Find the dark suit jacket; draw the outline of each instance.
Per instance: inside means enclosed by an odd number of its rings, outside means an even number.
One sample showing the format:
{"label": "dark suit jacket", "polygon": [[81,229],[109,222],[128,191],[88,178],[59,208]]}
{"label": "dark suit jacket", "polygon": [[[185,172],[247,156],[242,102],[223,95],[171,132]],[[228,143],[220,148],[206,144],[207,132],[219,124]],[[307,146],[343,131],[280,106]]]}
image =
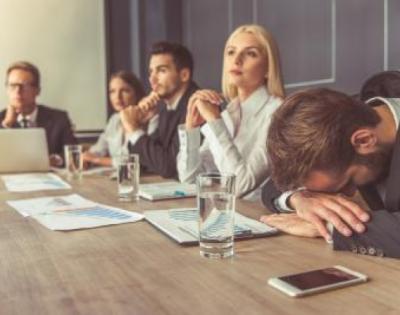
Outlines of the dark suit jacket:
{"label": "dark suit jacket", "polygon": [[140,156],[140,163],[144,166],[146,170],[160,175],[166,178],[177,178],[176,156],[177,156],[179,150],[178,125],[185,122],[187,104],[190,97],[198,88],[196,84],[192,82],[180,100],[176,110],[172,111],[168,111],[165,105],[160,107],[159,118],[159,126],[153,134],[140,137],[138,141],[133,145],[129,144],[129,151],[132,153],[138,153]]}
{"label": "dark suit jacket", "polygon": [[344,237],[335,230],[333,234],[334,246],[334,250],[350,250],[357,253],[392,257],[396,258],[400,258],[400,128],[397,132],[397,136],[391,159],[389,176],[386,180],[385,199],[383,203],[378,194],[374,193],[367,187],[361,187],[360,191],[373,211],[371,213],[371,219],[367,224],[367,231],[360,234],[355,233],[350,237]]}
{"label": "dark suit jacket", "polygon": [[[400,258],[400,128],[397,132],[397,137],[392,156],[389,175],[386,182],[386,192],[384,201],[381,200],[375,188],[370,186],[363,187],[359,187],[360,192],[372,210],[371,215],[371,219],[367,224],[367,231],[358,235],[355,231],[351,237],[346,237],[340,234],[334,228],[333,235],[333,248],[336,250],[348,250],[355,253]],[[262,190],[262,200],[265,206],[272,211],[279,212],[274,204],[274,200],[279,197],[281,193],[274,185],[272,181],[268,181]]]}
{"label": "dark suit jacket", "polygon": [[[64,155],[63,150],[64,144],[74,144],[77,142],[73,134],[70,121],[68,116],[66,112],[61,110],[55,109],[42,105],[37,105],[38,110],[37,119],[36,123],[38,128],[44,128],[45,130],[47,141],[48,146],[49,154],[58,154],[62,156]],[[4,119],[6,111],[7,110],[3,110],[0,114],[0,122]],[[17,121],[12,128],[20,128],[20,127]]]}

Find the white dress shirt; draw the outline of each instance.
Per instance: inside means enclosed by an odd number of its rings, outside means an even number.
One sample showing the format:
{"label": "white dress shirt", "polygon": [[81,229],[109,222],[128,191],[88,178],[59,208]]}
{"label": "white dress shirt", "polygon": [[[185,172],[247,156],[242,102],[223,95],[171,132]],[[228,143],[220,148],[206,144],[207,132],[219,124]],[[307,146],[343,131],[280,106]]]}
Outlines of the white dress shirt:
{"label": "white dress shirt", "polygon": [[[179,126],[180,149],[177,158],[177,164],[179,179],[183,182],[193,183],[200,172],[218,171],[222,173],[232,173],[236,175],[236,196],[242,196],[251,192],[247,197],[254,199],[258,198],[260,194],[259,185],[269,176],[266,146],[267,133],[272,114],[283,101],[279,98],[269,95],[266,88],[262,86],[255,91],[241,104],[237,98],[228,104],[227,109],[221,113],[221,118],[205,124],[201,129],[197,128],[187,131],[184,125]],[[200,132],[204,135],[205,139],[200,147]]]}
{"label": "white dress shirt", "polygon": [[38,111],[38,107],[36,106],[34,110],[31,114],[24,116],[20,113],[17,116],[17,121],[20,126],[21,127],[23,128],[24,127],[23,122],[24,118],[27,122],[27,128],[33,128],[37,126],[37,119]]}
{"label": "white dress shirt", "polygon": [[[116,157],[122,153],[128,152],[127,144],[128,142],[128,138],[124,137],[123,128],[120,117],[120,115],[118,112],[113,114],[110,118],[104,131],[99,137],[97,141],[94,145],[90,147],[89,152],[98,156],[104,157],[109,156],[113,159],[113,165],[116,166]],[[158,115],[155,115],[149,122],[147,130],[147,134],[151,134],[157,129],[158,123]]]}

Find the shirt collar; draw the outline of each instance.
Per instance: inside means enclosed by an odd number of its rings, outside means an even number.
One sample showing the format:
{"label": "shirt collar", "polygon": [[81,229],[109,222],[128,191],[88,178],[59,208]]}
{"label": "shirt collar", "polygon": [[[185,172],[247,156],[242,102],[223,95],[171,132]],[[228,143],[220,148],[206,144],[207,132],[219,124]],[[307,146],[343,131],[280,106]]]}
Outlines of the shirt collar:
{"label": "shirt collar", "polygon": [[170,104],[166,102],[165,101],[167,111],[175,111],[177,108],[182,97],[185,92],[186,91],[182,91],[181,93],[175,100],[172,104]]}
{"label": "shirt collar", "polygon": [[[265,86],[260,86],[241,104],[240,108],[243,116],[251,116],[257,114],[265,105],[269,100],[270,96]],[[239,99],[235,98],[227,108],[229,112],[237,110],[238,106],[236,105],[240,105]]]}
{"label": "shirt collar", "polygon": [[33,112],[31,114],[24,116],[21,113],[17,115],[17,120],[19,124],[22,124],[22,122],[24,118],[29,122],[29,126],[34,127],[36,126],[38,112],[38,108],[36,105],[35,108]]}

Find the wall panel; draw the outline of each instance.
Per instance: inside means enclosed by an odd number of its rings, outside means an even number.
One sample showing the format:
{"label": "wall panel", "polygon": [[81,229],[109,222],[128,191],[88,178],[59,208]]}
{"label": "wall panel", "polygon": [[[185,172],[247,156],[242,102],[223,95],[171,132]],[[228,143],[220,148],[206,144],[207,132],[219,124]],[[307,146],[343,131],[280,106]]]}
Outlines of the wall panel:
{"label": "wall panel", "polygon": [[[201,86],[220,89],[223,46],[230,32],[240,24],[257,23],[265,26],[272,32],[279,44],[286,88],[289,93],[300,88],[319,86],[334,88],[353,94],[358,93],[361,85],[370,75],[384,70],[386,65],[388,69],[400,69],[400,37],[398,33],[400,26],[400,1],[395,0],[237,0],[184,0],[182,4],[182,25],[183,41],[192,51],[196,61],[195,78]],[[146,0],[146,2],[159,2],[163,0]],[[167,40],[173,38],[167,34],[164,34]],[[173,2],[164,0],[166,5]],[[166,18],[166,25],[170,24]]]}
{"label": "wall panel", "polygon": [[389,69],[400,69],[400,1],[396,0],[384,0],[388,2],[387,3],[388,15],[387,13],[388,22],[387,20],[388,26],[388,32],[387,36],[388,42],[388,65]]}
{"label": "wall panel", "polygon": [[[9,64],[18,60],[25,60],[30,61],[38,66],[42,75],[42,90],[38,101],[50,106],[68,110],[77,130],[101,129],[105,125],[107,96],[106,87],[106,55],[104,2],[97,0],[34,0],[0,0],[0,19],[1,23],[0,34],[0,76],[3,77]],[[0,88],[0,108],[6,107],[7,103],[5,88]]]}
{"label": "wall panel", "polygon": [[279,45],[284,76],[286,84],[293,85],[307,85],[308,81],[332,80],[334,74],[332,70],[332,54],[334,54],[334,45],[333,40],[334,34],[332,30],[332,1],[310,0],[295,1],[287,0],[257,0],[257,7],[258,5],[256,21],[260,24],[269,29],[276,39]]}
{"label": "wall panel", "polygon": [[184,3],[184,21],[183,25],[184,43],[189,47],[193,54],[195,61],[195,79],[200,86],[206,88],[213,88],[220,89],[223,51],[225,41],[230,31],[229,26],[229,9],[230,1],[212,0],[204,0],[200,1],[194,0],[186,0]]}

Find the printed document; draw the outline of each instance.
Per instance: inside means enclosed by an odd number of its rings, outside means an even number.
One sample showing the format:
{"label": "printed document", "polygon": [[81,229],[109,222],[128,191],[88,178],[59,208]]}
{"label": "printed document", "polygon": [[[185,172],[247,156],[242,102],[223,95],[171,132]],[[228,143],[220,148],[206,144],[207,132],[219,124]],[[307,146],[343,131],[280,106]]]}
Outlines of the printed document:
{"label": "printed document", "polygon": [[[198,210],[193,208],[178,208],[180,209],[149,210],[144,212],[145,219],[150,223],[172,238],[180,244],[189,245],[194,245],[198,243],[199,234],[198,225]],[[243,239],[263,237],[277,234],[278,230],[274,228],[236,212],[234,219],[235,223],[234,228],[235,239]],[[212,216],[215,217],[219,215],[216,211]]]}
{"label": "printed document", "polygon": [[140,221],[144,216],[138,213],[132,212],[102,204],[96,203],[81,196],[76,194],[64,196],[46,197],[12,201],[6,202],[22,215],[26,217],[31,217],[35,219],[43,225],[52,230],[71,230],[87,228],[92,228],[101,226]]}
{"label": "printed document", "polygon": [[146,199],[154,201],[154,200],[171,199],[188,197],[192,197],[196,195],[196,185],[170,181],[166,182],[157,183],[149,184],[140,184],[139,191],[139,196]]}
{"label": "printed document", "polygon": [[45,190],[71,189],[71,186],[55,174],[51,173],[28,173],[24,174],[5,175],[1,176],[2,180],[3,180],[8,191],[13,192],[27,192]]}

